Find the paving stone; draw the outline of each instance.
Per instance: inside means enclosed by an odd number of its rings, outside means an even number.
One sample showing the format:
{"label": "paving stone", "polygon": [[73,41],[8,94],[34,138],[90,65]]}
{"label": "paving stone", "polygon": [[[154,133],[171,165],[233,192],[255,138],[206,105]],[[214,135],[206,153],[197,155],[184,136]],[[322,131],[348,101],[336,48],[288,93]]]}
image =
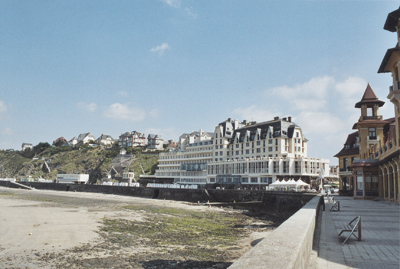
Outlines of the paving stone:
{"label": "paving stone", "polygon": [[[351,197],[347,197],[335,196],[335,201],[340,201],[341,207],[341,211],[337,211],[333,212],[329,211],[329,205],[326,205],[326,211],[322,211],[321,226],[321,231],[318,255],[316,261],[318,265],[316,268],[380,268],[385,269],[400,268],[399,245],[400,247],[400,205],[395,203],[384,201],[360,200],[355,200]],[[348,235],[338,237],[338,234],[344,225],[351,221],[357,215],[361,216],[362,240],[358,241],[352,236],[343,247],[341,244]],[[336,252],[335,254],[330,252]]]}

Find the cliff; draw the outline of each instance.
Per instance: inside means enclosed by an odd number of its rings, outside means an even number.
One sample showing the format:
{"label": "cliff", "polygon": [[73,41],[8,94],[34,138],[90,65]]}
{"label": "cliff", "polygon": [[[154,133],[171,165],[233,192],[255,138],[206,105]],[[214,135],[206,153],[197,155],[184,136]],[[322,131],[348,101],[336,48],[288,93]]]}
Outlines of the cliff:
{"label": "cliff", "polygon": [[117,178],[122,177],[123,171],[135,171],[135,180],[139,180],[139,175],[146,174],[153,174],[157,166],[158,154],[142,154],[140,149],[132,150],[130,155],[119,157],[119,148],[107,149],[91,148],[86,146],[81,148],[61,147],[54,147],[48,148],[31,158],[26,158],[24,152],[18,151],[8,152],[4,151],[0,151],[0,178],[15,178],[19,179],[28,177],[50,179],[56,179],[57,174],[71,173],[76,174],[89,174],[89,179],[90,183],[95,183],[106,177],[110,173]]}

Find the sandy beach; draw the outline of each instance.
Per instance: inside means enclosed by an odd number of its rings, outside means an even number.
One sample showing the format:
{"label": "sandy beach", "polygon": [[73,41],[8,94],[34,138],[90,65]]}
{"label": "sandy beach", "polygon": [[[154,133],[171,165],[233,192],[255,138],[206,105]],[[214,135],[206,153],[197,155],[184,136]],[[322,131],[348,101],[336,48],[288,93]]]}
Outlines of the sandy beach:
{"label": "sandy beach", "polygon": [[[157,267],[157,253],[160,249],[142,241],[137,241],[134,248],[129,244],[125,246],[120,244],[115,248],[115,242],[110,243],[101,231],[104,219],[139,223],[148,221],[148,214],[142,210],[127,210],[123,206],[134,206],[170,208],[195,212],[207,212],[214,211],[223,214],[238,214],[238,212],[225,209],[174,201],[168,201],[92,193],[85,193],[11,189],[0,187],[0,267],[5,268],[109,268],[164,268],[179,268],[179,263],[183,265],[181,256],[175,257],[171,254]],[[247,236],[236,243],[237,247],[227,251],[228,256],[217,261],[198,262],[192,261],[197,268],[226,268],[236,258],[250,248],[251,242],[264,237],[269,233],[272,229],[258,229],[247,232]],[[171,259],[170,265],[165,265],[165,260]],[[154,261],[146,264],[145,260]],[[250,224],[251,220],[244,219]]]}

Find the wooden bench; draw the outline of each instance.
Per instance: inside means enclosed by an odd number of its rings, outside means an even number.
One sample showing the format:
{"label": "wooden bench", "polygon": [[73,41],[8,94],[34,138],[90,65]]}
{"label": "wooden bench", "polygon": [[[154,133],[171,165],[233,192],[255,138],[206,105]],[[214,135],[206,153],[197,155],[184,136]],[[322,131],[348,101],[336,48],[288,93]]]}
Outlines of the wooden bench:
{"label": "wooden bench", "polygon": [[330,211],[340,211],[340,201],[334,201],[330,209]]}
{"label": "wooden bench", "polygon": [[[341,243],[342,247],[347,241],[350,237],[352,235],[359,241],[361,241],[361,216],[358,216],[348,223],[349,224],[344,225],[343,230],[337,235],[339,236],[344,232],[349,232],[349,234],[342,244]],[[356,232],[357,234],[357,235],[355,234]]]}

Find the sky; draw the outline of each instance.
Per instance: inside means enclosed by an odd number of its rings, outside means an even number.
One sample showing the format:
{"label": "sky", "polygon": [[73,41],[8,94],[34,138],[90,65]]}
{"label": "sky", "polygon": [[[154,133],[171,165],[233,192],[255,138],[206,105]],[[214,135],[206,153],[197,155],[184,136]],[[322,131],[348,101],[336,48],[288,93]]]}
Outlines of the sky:
{"label": "sky", "polygon": [[387,98],[392,81],[391,75],[376,73],[387,49],[396,46],[396,34],[383,30],[388,13],[398,9],[400,2],[389,0],[259,0],[249,1],[227,0],[178,0],[116,1],[88,0],[84,1],[2,0],[0,4],[0,149],[21,149],[22,143],[52,142],[61,136],[69,140],[82,133],[90,132],[97,137],[104,134],[117,138],[122,133],[130,131],[161,135],[163,139],[177,141],[181,134],[201,130],[213,132],[216,125],[230,118],[258,122],[271,120],[276,116],[283,117],[292,116],[292,120],[301,127],[308,141],[308,157],[330,159],[332,166],[338,163],[334,155],[340,151],[361,112],[353,106],[360,101],[368,82],[380,100],[386,102],[379,112],[385,118],[394,117],[393,106]]}

